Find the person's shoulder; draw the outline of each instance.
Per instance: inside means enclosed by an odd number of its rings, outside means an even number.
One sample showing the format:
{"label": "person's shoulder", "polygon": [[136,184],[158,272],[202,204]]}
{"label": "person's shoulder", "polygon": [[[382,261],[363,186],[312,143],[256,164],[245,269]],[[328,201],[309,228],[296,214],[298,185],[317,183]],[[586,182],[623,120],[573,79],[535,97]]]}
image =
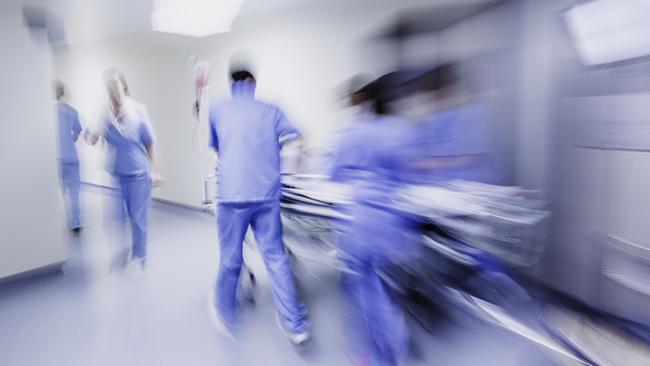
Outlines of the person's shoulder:
{"label": "person's shoulder", "polygon": [[61,102],[57,103],[58,110],[69,115],[76,115],[77,113],[76,109],[64,102]]}
{"label": "person's shoulder", "polygon": [[128,100],[131,106],[136,112],[141,113],[146,113],[147,110],[145,105],[142,103],[136,100],[131,97],[129,97]]}
{"label": "person's shoulder", "polygon": [[391,115],[389,116],[383,116],[378,118],[379,123],[378,125],[386,129],[394,129],[398,130],[402,129],[407,128],[410,124],[408,120],[399,116]]}
{"label": "person's shoulder", "polygon": [[256,99],[245,99],[241,101],[246,104],[247,108],[252,109],[266,113],[271,114],[282,113],[281,109],[275,104],[269,102]]}

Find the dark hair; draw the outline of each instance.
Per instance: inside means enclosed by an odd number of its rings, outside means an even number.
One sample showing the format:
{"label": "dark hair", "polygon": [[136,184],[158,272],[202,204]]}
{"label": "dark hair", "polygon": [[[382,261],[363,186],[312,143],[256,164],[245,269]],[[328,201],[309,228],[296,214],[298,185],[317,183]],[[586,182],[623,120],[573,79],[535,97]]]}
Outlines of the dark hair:
{"label": "dark hair", "polygon": [[457,72],[457,66],[454,64],[449,62],[441,65],[437,67],[439,88],[442,89],[448,88],[454,86],[459,83]]}
{"label": "dark hair", "polygon": [[230,76],[232,81],[235,82],[240,81],[244,81],[250,79],[254,80],[255,82],[255,78],[252,73],[247,70],[242,69],[240,70],[235,70],[231,72]]}
{"label": "dark hair", "polygon": [[458,83],[457,68],[455,64],[449,62],[440,65],[423,73],[413,81],[411,89],[425,91],[437,91],[446,89],[454,86]]}
{"label": "dark hair", "polygon": [[390,107],[391,103],[398,99],[403,92],[402,88],[404,87],[405,81],[410,75],[408,72],[402,71],[395,71],[386,74],[373,81],[357,91],[364,99],[364,100],[371,101],[374,113],[381,115],[391,113]]}
{"label": "dark hair", "polygon": [[63,83],[59,80],[55,80],[54,82],[54,86],[55,96],[56,100],[60,100],[65,94],[65,87]]}

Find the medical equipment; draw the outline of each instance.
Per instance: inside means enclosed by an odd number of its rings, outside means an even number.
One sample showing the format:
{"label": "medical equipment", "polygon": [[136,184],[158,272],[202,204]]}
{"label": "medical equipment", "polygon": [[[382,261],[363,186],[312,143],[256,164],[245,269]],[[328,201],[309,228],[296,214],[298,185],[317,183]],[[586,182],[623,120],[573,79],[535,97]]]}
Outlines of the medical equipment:
{"label": "medical equipment", "polygon": [[[525,267],[534,264],[543,252],[544,240],[549,213],[537,192],[528,191],[515,187],[502,187],[462,181],[452,181],[440,186],[408,186],[398,193],[390,206],[384,208],[421,222],[422,255],[416,261],[398,269],[387,269],[380,274],[387,284],[403,294],[418,292],[419,296],[428,297],[430,302],[441,302],[517,334],[561,356],[583,364],[590,364],[587,360],[560,341],[539,322],[536,306],[527,293],[512,277],[505,264],[511,267]],[[282,195],[281,204],[285,246],[294,259],[308,266],[312,264],[326,265],[341,271],[347,271],[335,241],[338,229],[350,219],[342,208],[351,203],[350,187],[328,181],[325,176],[286,174],[282,178]],[[213,202],[206,196],[203,203],[208,210],[214,210]],[[244,245],[249,246],[255,241],[249,232]],[[247,268],[242,277],[253,276]],[[204,192],[209,192],[207,179]],[[416,318],[422,314],[410,313]]]}

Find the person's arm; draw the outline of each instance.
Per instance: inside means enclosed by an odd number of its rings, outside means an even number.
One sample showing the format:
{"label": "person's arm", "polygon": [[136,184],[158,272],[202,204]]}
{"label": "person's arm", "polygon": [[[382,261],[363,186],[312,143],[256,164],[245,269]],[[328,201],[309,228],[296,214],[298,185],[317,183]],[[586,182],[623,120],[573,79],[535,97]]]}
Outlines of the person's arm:
{"label": "person's arm", "polygon": [[102,121],[98,130],[94,131],[89,128],[85,128],[83,135],[85,141],[90,145],[94,146],[100,141],[100,137],[105,138],[107,128],[107,124],[106,120],[102,120]]}
{"label": "person's arm", "polygon": [[280,144],[284,146],[290,143],[296,142],[296,143],[300,142],[301,138],[301,133],[291,124],[282,111],[276,108],[275,113],[275,119],[274,117],[276,133],[279,139]]}
{"label": "person's arm", "polygon": [[158,162],[157,152],[154,143],[145,145],[146,150],[149,158],[152,169],[151,170],[151,179],[153,186],[158,185],[162,181],[162,177],[160,173]]}
{"label": "person's arm", "polygon": [[295,163],[298,171],[302,171],[303,160],[305,160],[303,156],[305,152],[302,135],[299,130],[292,125],[280,109],[276,108],[274,117],[276,134],[280,145],[284,148],[289,146],[294,147],[298,150],[298,161]]}
{"label": "person's arm", "polygon": [[209,147],[213,148],[216,154],[219,150],[219,143],[216,128],[216,120],[214,110],[213,112],[212,107],[209,114]]}
{"label": "person's arm", "polygon": [[140,126],[141,126],[140,136],[150,161],[151,171],[150,175],[152,183],[154,186],[159,184],[162,180],[159,167],[157,150],[155,146],[155,135],[149,119],[148,114],[143,107],[141,110],[141,116],[143,120]]}
{"label": "person's arm", "polygon": [[81,125],[79,119],[78,113],[75,110],[72,128],[72,137],[74,142],[76,142],[77,141],[82,130]]}

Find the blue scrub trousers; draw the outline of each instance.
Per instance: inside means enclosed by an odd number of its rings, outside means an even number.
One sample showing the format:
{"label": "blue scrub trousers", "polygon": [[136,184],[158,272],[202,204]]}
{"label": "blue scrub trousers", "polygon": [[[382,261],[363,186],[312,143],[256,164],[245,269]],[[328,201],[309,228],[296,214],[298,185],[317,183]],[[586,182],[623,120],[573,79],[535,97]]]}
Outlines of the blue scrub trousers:
{"label": "blue scrub trousers", "polygon": [[356,356],[368,360],[371,365],[397,365],[404,358],[408,343],[408,334],[402,308],[394,299],[390,289],[380,275],[381,271],[388,270],[394,266],[404,265],[417,256],[417,243],[409,239],[414,227],[410,220],[381,208],[357,203],[351,207],[352,219],[349,225],[347,238],[339,238],[339,245],[344,254],[344,260],[350,272],[342,272],[342,286],[346,308],[346,322],[349,346]]}
{"label": "blue scrub trousers", "polygon": [[243,243],[249,224],[252,228],[258,247],[264,260],[265,266],[271,280],[273,297],[280,317],[285,328],[292,333],[300,333],[308,330],[309,326],[304,305],[298,298],[295,282],[289,259],[282,240],[282,229],[279,202],[275,201],[257,203],[218,203],[217,219],[218,233],[220,245],[220,260],[216,291],[217,307],[224,323],[231,328],[236,326],[238,314],[237,298],[236,293],[243,262]]}
{"label": "blue scrub trousers", "polygon": [[68,225],[70,229],[81,228],[80,199],[79,197],[80,193],[80,188],[81,184],[80,182],[79,163],[71,163],[69,164],[61,164],[60,168],[61,176],[62,190],[67,199],[68,217]]}
{"label": "blue scrub trousers", "polygon": [[151,194],[151,181],[148,174],[128,176],[117,176],[121,191],[121,197],[129,219],[130,219],[132,235],[132,257],[144,260],[146,256],[149,209]]}
{"label": "blue scrub trousers", "polygon": [[342,273],[342,287],[345,298],[345,323],[348,336],[347,340],[349,349],[360,359],[365,359],[371,365],[393,366],[398,365],[406,353],[408,338],[405,320],[402,309],[393,299],[390,290],[378,274],[379,270],[369,263],[348,263],[348,269],[356,273]]}

